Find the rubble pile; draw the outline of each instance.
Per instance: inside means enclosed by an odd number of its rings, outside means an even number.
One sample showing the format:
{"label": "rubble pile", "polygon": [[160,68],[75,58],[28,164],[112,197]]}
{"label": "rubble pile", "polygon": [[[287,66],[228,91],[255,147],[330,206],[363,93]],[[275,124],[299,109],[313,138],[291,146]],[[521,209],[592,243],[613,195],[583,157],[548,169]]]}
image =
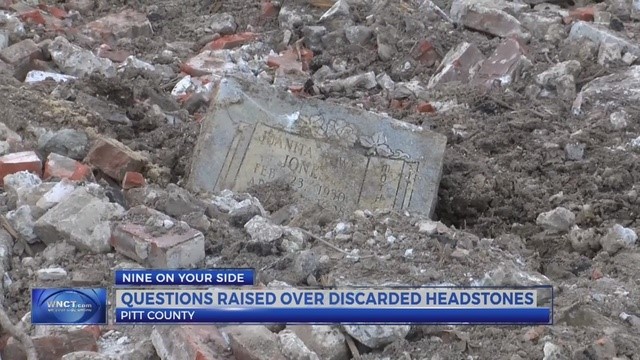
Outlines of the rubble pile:
{"label": "rubble pile", "polygon": [[[640,7],[636,1],[432,0],[186,1],[0,1],[0,255],[0,304],[15,327],[33,341],[30,346],[11,329],[1,326],[0,359],[25,359],[35,349],[41,359],[490,359],[640,359],[640,252],[638,248],[640,109],[636,106],[640,85]],[[256,267],[261,287],[435,285],[554,286],[554,327],[397,326],[242,326],[66,327],[30,325],[30,287],[111,286],[114,268]],[[288,146],[313,161],[307,163],[265,146],[287,136]],[[300,175],[285,183],[274,177],[280,154],[283,166]],[[308,145],[332,140],[336,146]]]}

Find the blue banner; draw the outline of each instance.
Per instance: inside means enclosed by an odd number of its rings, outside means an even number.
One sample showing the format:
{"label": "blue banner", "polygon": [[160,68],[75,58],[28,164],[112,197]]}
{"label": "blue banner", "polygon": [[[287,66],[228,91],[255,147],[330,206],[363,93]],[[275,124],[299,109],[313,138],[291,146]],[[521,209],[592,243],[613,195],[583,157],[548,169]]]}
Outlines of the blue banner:
{"label": "blue banner", "polygon": [[209,269],[187,270],[155,270],[139,269],[115,270],[115,285],[120,286],[142,286],[146,285],[153,286],[165,285],[170,286],[183,285],[200,286],[249,286],[254,285],[255,273],[255,269],[241,268],[236,269]]}
{"label": "blue banner", "polygon": [[32,300],[31,323],[37,325],[66,325],[97,324],[99,325],[107,323],[107,289],[102,288],[94,289],[86,289],[38,288],[32,290]]}
{"label": "blue banner", "polygon": [[462,308],[437,309],[433,308],[401,308],[379,309],[345,308],[334,308],[201,308],[197,309],[181,308],[116,308],[115,324],[215,324],[234,323],[253,324],[276,323],[299,324],[334,324],[338,323],[347,324],[452,324],[456,325],[471,324],[520,325],[553,325],[552,312],[550,307],[526,308],[503,308],[499,309],[485,308],[468,309]]}

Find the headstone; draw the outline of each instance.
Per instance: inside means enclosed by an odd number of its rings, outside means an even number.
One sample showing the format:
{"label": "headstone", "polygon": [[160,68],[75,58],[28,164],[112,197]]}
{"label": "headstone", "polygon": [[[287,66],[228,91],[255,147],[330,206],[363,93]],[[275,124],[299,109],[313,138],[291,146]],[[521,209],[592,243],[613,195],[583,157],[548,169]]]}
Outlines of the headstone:
{"label": "headstone", "polygon": [[435,208],[446,142],[445,136],[387,117],[358,109],[341,106],[313,99],[301,100],[267,85],[261,85],[239,77],[229,77],[222,80],[214,92],[210,114],[205,117],[194,153],[187,184],[191,191],[217,192],[227,189],[241,192],[253,186],[278,181],[286,181],[304,197],[328,209],[345,214],[357,209],[388,209],[405,210],[430,216]]}

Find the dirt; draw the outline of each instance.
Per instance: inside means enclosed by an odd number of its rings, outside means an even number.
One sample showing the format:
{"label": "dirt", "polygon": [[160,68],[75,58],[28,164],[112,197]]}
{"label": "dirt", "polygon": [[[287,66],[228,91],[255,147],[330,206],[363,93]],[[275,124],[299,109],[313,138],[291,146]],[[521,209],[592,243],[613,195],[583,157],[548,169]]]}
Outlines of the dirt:
{"label": "dirt", "polygon": [[[537,215],[561,205],[576,213],[579,228],[594,228],[601,235],[614,223],[639,230],[640,201],[636,183],[640,175],[638,153],[615,149],[640,134],[639,112],[629,107],[630,125],[623,130],[612,129],[607,117],[578,118],[571,113],[571,104],[556,98],[531,102],[524,93],[531,77],[506,90],[493,92],[457,86],[429,94],[434,101],[452,99],[469,107],[442,114],[416,114],[412,106],[403,109],[389,108],[389,101],[376,93],[331,94],[332,100],[347,104],[363,104],[371,110],[383,111],[401,120],[427,127],[447,136],[448,142],[435,217],[452,231],[435,237],[418,233],[414,217],[391,212],[339,219],[321,209],[306,207],[286,186],[275,184],[249,189],[272,214],[293,205],[298,208],[286,221],[321,237],[341,221],[354,224],[350,238],[332,243],[347,252],[357,249],[357,256],[347,256],[309,237],[318,258],[326,254],[330,261],[311,274],[297,274],[294,257],[274,248],[268,256],[249,247],[249,238],[242,228],[233,227],[222,217],[213,219],[207,238],[207,255],[210,266],[231,267],[253,267],[259,270],[259,281],[284,280],[295,286],[307,286],[315,279],[319,284],[385,284],[422,285],[447,283],[465,285],[508,261],[523,261],[527,271],[547,276],[556,288],[556,326],[545,327],[534,342],[524,339],[530,327],[417,326],[408,337],[377,352],[363,351],[363,359],[480,359],[503,358],[541,359],[546,340],[562,347],[567,356],[606,335],[613,340],[619,358],[639,359],[640,336],[617,316],[622,312],[640,315],[640,255],[637,248],[609,257],[600,253],[575,253],[565,236],[546,234],[536,223]],[[31,143],[36,141],[32,126],[50,129],[82,128],[118,139],[132,148],[149,154],[154,167],[145,173],[150,180],[161,185],[183,181],[200,126],[192,115],[176,126],[153,117],[150,107],[156,103],[166,112],[180,109],[170,93],[169,81],[141,72],[108,79],[93,76],[73,85],[58,86],[58,98],[47,95],[56,87],[48,84],[30,88],[7,78],[0,79],[1,120]],[[186,49],[198,48],[209,36],[203,30],[212,11],[233,13],[240,27],[262,34],[265,46],[277,49],[283,35],[275,19],[260,19],[260,2],[191,0],[181,1],[98,1],[95,10],[82,15],[85,23],[134,3],[151,17],[155,36],[149,41],[121,41],[120,47],[150,61],[170,42],[186,42]],[[337,45],[314,58],[312,70],[339,58],[349,64],[346,75],[371,71],[388,73],[394,81],[428,81],[436,68],[419,65],[407,55],[421,39],[431,39],[442,54],[462,40],[476,44],[485,55],[491,52],[500,41],[429,18],[426,26],[423,14],[411,11],[401,2],[389,1],[377,15],[380,24],[389,23],[397,29],[397,57],[387,62],[378,59],[374,42],[364,46]],[[102,268],[107,275],[116,264],[127,260],[119,255],[99,256],[78,252],[72,257],[36,258],[33,266],[24,266],[17,260],[9,276],[14,280],[7,295],[12,318],[17,319],[29,311],[28,287],[36,285],[33,270],[60,265],[70,273]],[[536,74],[557,62],[578,57],[577,52],[533,41],[528,48],[534,65],[529,73]],[[114,106],[132,121],[131,126],[109,123],[106,115],[77,102],[78,96],[90,95]],[[590,78],[617,71],[597,65],[594,57],[584,58],[578,81],[580,87]],[[583,161],[567,160],[564,145],[578,142],[586,144]],[[471,245],[468,256],[452,257],[452,250],[461,239],[465,235]],[[354,23],[364,23],[371,11],[365,4],[352,10]],[[317,19],[326,9],[311,7],[307,1],[287,1],[287,5],[310,8]],[[596,269],[605,275],[607,282],[591,280]],[[399,70],[407,60],[415,65],[409,73]],[[479,245],[485,239],[494,239],[490,248]],[[195,53],[187,51],[179,54],[182,61]],[[110,275],[99,284],[113,284]],[[179,60],[168,64],[177,72]],[[596,301],[594,294],[602,294],[606,300]],[[294,32],[292,43],[302,36]],[[435,2],[446,9],[448,4]]]}

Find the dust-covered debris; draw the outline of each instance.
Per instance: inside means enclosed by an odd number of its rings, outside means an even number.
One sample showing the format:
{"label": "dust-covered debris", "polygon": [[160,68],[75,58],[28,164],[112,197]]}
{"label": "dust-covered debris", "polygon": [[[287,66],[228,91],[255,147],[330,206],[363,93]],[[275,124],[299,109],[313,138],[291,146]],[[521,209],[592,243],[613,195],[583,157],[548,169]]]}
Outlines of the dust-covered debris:
{"label": "dust-covered debris", "polygon": [[[3,305],[11,320],[26,329],[39,355],[55,353],[56,359],[134,359],[217,358],[350,359],[354,342],[361,359],[450,358],[638,359],[640,329],[637,275],[640,271],[637,231],[640,130],[638,115],[640,8],[636,2],[618,0],[592,1],[395,1],[204,1],[120,2],[74,0],[63,2],[8,1],[0,5],[0,179],[3,228],[0,232],[0,281]],[[399,285],[478,285],[497,286],[554,285],[557,325],[540,329],[509,327],[356,327],[344,329],[322,325],[221,328],[190,326],[63,329],[28,327],[29,300],[25,295],[33,286],[109,286],[111,268],[138,267],[256,267],[260,284],[284,282],[296,286]],[[282,90],[309,107],[359,108],[379,114],[365,119],[375,126],[384,115],[398,120],[391,125],[406,132],[430,130],[447,137],[439,185],[433,187],[434,210],[432,217],[378,208],[379,201],[339,214],[296,193],[296,183],[271,182],[269,168],[250,168],[264,180],[237,192],[233,181],[215,191],[189,192],[188,174],[195,172],[194,149],[223,77],[245,76],[250,84],[265,86],[269,106]],[[25,359],[20,341],[8,335],[0,346],[2,359]],[[370,151],[400,159],[382,135],[363,141]],[[312,128],[312,136],[338,135],[353,143],[353,135],[339,122],[332,128]],[[158,254],[145,251],[160,239],[171,240]],[[224,163],[226,150],[205,154]],[[335,180],[326,190],[341,202]],[[291,110],[280,123],[299,120]],[[343,196],[360,196],[359,192],[346,190]],[[406,136],[395,140],[413,146]]]}

